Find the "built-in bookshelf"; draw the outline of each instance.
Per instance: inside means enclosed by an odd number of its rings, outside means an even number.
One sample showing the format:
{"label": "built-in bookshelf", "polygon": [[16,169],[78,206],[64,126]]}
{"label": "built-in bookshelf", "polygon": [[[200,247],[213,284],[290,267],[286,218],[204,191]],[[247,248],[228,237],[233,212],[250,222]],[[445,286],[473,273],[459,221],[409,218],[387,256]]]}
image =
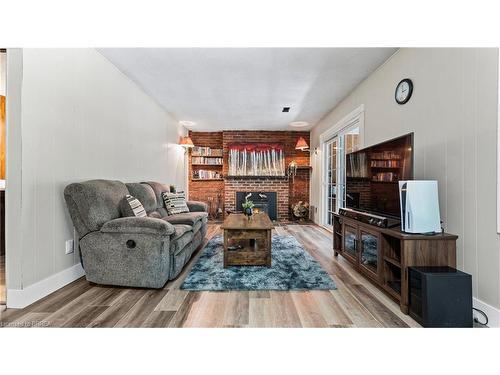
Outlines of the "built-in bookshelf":
{"label": "built-in bookshelf", "polygon": [[222,168],[223,164],[223,148],[199,147],[193,147],[191,153],[191,180],[196,181],[200,180],[207,181],[214,181],[223,180]]}
{"label": "built-in bookshelf", "polygon": [[192,150],[191,156],[194,157],[217,157],[221,158],[223,155],[223,150],[222,148],[218,149],[207,147],[193,147]]}
{"label": "built-in bookshelf", "polygon": [[223,159],[218,157],[192,157],[191,161],[192,165],[222,165],[223,163]]}
{"label": "built-in bookshelf", "polygon": [[377,182],[394,182],[398,180],[401,175],[402,161],[402,156],[400,152],[392,151],[384,151],[380,152],[372,152],[370,155],[370,164],[372,179],[372,181]]}

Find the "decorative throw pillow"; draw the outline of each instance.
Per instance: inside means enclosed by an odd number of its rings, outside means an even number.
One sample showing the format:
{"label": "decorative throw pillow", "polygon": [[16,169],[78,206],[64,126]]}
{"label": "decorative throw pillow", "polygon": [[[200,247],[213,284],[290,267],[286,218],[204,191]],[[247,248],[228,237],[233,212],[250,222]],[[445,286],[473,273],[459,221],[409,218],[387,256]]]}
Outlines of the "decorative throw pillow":
{"label": "decorative throw pillow", "polygon": [[172,193],[168,192],[164,192],[162,195],[168,215],[172,215],[181,213],[185,213],[189,212],[189,210],[186,201],[184,192]]}
{"label": "decorative throw pillow", "polygon": [[136,198],[130,195],[126,195],[121,204],[121,212],[124,217],[147,217],[146,212],[141,202]]}

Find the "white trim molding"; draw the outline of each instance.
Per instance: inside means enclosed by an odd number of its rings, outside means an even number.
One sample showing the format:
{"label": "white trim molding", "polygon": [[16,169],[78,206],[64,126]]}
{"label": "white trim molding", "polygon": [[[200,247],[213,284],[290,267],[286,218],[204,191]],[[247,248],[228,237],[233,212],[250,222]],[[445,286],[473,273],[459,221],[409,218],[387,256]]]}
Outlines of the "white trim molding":
{"label": "white trim molding", "polygon": [[23,289],[7,289],[7,308],[23,308],[54,292],[72,282],[85,275],[84,271],[80,263],[38,282]]}
{"label": "white trim molding", "polygon": [[340,134],[351,127],[355,126],[359,126],[359,140],[360,148],[364,148],[364,123],[365,111],[364,104],[362,104],[345,116],[335,124],[319,135],[319,142],[320,140],[319,149],[321,150],[320,157],[320,169],[319,173],[320,183],[320,196],[318,202],[318,214],[315,218],[316,223],[326,229],[331,230],[325,224],[326,213],[324,208],[325,204],[326,187],[324,182],[326,169],[325,158],[326,153],[325,148],[326,143],[335,136]]}
{"label": "white trim molding", "polygon": [[363,103],[361,105],[348,114],[339,121],[334,125],[324,132],[320,134],[319,139],[321,144],[329,140],[336,134],[342,130],[352,125],[355,121],[359,121],[360,133],[360,144],[363,148],[364,142],[364,111],[365,109]]}
{"label": "white trim molding", "polygon": [[[473,307],[474,307],[484,312],[488,317],[489,322],[488,323],[488,327],[493,328],[500,328],[500,310],[492,306],[487,304],[480,300],[474,297],[473,300]],[[480,322],[484,322],[484,318],[481,314],[474,311],[474,315]]]}

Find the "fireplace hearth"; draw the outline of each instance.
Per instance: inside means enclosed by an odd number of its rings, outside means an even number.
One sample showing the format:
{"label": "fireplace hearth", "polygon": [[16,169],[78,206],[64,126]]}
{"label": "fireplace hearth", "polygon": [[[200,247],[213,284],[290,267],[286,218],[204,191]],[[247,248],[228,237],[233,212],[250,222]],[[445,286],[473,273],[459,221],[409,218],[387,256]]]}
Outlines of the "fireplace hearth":
{"label": "fireplace hearth", "polygon": [[250,194],[251,195],[247,198],[254,203],[254,212],[264,212],[268,214],[271,220],[276,221],[277,219],[277,192],[247,192],[238,191],[236,194],[236,212],[242,212],[242,205],[245,201],[245,197]]}

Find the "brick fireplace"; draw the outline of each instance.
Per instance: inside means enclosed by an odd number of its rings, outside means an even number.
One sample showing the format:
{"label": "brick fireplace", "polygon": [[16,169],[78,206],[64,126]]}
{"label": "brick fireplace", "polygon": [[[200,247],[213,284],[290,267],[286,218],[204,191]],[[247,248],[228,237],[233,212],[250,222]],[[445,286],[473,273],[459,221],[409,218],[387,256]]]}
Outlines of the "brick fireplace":
{"label": "brick fireplace", "polygon": [[[220,181],[194,181],[190,179],[189,188],[189,199],[205,201],[214,207],[220,201],[224,212],[242,210],[236,207],[236,192],[277,192],[277,221],[284,221],[292,219],[291,214],[291,206],[301,201],[310,202],[309,193],[310,170],[306,167],[310,166],[310,153],[294,149],[299,137],[303,137],[310,144],[309,132],[285,131],[224,131],[222,132],[190,132],[189,134],[195,145],[223,149],[223,162],[222,171],[224,178]],[[241,142],[274,142],[283,144],[285,148],[285,167],[293,160],[303,167],[298,169],[295,178],[271,177],[228,177],[228,144]]]}
{"label": "brick fireplace", "polygon": [[225,210],[232,211],[239,211],[242,209],[236,206],[236,193],[241,191],[248,192],[253,192],[257,193],[262,192],[276,192],[277,198],[276,200],[277,204],[277,221],[289,220],[289,186],[287,181],[283,180],[275,180],[260,178],[259,179],[243,180],[227,179],[225,185]]}

